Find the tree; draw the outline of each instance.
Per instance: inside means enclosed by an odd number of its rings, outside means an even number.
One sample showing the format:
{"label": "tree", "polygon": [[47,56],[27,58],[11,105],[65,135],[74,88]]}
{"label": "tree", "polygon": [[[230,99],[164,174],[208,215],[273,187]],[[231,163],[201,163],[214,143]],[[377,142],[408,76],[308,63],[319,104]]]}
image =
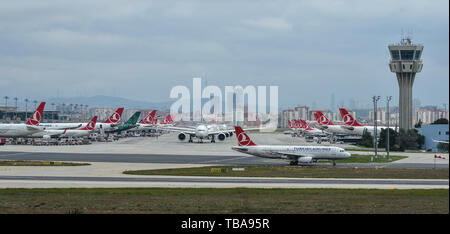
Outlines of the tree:
{"label": "tree", "polygon": [[441,152],[449,152],[449,144],[447,143],[439,143],[437,146],[438,150]]}
{"label": "tree", "polygon": [[416,150],[421,148],[421,147],[424,143],[425,139],[423,135],[419,134],[419,132],[415,129],[411,129],[407,131],[403,130],[405,129],[400,129],[399,133],[395,140],[397,145],[399,145],[399,149],[405,149]]}
{"label": "tree", "polygon": [[421,121],[423,120],[419,120],[415,125],[414,127],[417,128],[421,128],[423,122]]}
{"label": "tree", "polygon": [[431,124],[449,124],[449,121],[445,118],[441,118],[439,119],[438,119]]}
{"label": "tree", "polygon": [[[379,147],[382,148],[386,148],[387,150],[387,129],[382,129],[380,133],[379,143]],[[394,147],[396,143],[396,141],[395,141],[398,136],[398,133],[394,130],[390,129],[389,132],[389,143],[390,147],[389,148],[390,150],[394,149]]]}
{"label": "tree", "polygon": [[356,144],[358,145],[366,147],[373,147],[373,142],[374,140],[370,132],[366,131],[363,134],[362,139]]}

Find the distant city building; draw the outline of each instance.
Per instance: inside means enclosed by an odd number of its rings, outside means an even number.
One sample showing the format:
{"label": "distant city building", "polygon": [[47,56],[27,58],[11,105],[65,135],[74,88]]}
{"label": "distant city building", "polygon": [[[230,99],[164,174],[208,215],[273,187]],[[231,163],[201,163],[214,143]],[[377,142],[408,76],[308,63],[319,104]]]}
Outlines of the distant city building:
{"label": "distant city building", "polygon": [[449,118],[449,114],[448,111],[443,110],[439,109],[421,109],[423,108],[416,110],[415,116],[414,121],[415,119],[415,123],[417,123],[420,121],[425,124],[429,124],[441,118],[445,118],[447,119]]}

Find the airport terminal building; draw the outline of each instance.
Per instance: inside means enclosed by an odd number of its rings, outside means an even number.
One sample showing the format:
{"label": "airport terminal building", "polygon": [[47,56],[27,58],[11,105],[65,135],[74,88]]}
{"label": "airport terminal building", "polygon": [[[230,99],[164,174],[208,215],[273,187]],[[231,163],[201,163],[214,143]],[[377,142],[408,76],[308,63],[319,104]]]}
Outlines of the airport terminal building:
{"label": "airport terminal building", "polygon": [[424,149],[426,150],[430,150],[433,152],[439,152],[438,145],[439,143],[432,140],[441,141],[449,141],[449,125],[447,124],[431,124],[429,125],[422,125],[421,128],[421,134],[425,136],[425,140]]}

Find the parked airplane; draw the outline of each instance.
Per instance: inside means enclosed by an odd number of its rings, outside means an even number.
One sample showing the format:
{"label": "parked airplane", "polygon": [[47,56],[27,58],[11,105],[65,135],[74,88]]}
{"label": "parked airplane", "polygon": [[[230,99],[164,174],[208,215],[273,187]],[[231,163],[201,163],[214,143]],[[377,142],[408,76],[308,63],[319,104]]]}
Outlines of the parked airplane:
{"label": "parked airplane", "polygon": [[129,130],[136,127],[136,124],[139,117],[141,113],[142,112],[138,111],[134,113],[124,124],[120,125],[116,128],[112,130],[106,131],[104,132],[107,133],[119,133],[123,131]]}
{"label": "parked airplane", "polygon": [[[117,126],[119,125],[119,122],[124,109],[124,108],[121,107],[116,110],[109,118],[102,123],[97,123],[95,126],[95,130],[101,130],[108,131],[112,130]],[[43,123],[39,125],[45,127],[45,129],[50,130],[54,130],[75,129],[83,127],[85,127],[87,123]]]}
{"label": "parked airplane", "polygon": [[[356,121],[352,115],[345,109],[343,108],[339,108],[340,113],[345,124],[346,125],[340,125],[344,128],[351,134],[361,135],[362,136],[366,131],[369,132],[373,137],[374,135],[375,127],[373,126],[366,126],[362,125]],[[377,126],[377,135],[381,134],[381,130],[388,128],[385,126]],[[395,127],[391,127],[389,128],[395,131]]]}
{"label": "parked airplane", "polygon": [[40,104],[25,124],[0,124],[0,137],[10,137],[14,138],[21,137],[26,137],[34,133],[39,132],[43,130],[43,128],[39,126],[41,118],[42,117],[44,108],[46,103],[45,102],[41,102]]}
{"label": "parked airplane", "polygon": [[156,127],[157,119],[155,118],[156,110],[153,110],[138,123],[137,123],[135,128],[129,129],[129,131],[141,131],[146,130],[153,129]]}
{"label": "parked airplane", "polygon": [[341,135],[352,134],[351,131],[347,130],[341,125],[336,125],[329,120],[321,111],[316,111],[314,114],[315,117],[317,121],[320,126],[320,128],[327,132],[338,135]]}
{"label": "parked airplane", "polygon": [[303,130],[305,134],[312,135],[322,135],[323,133],[323,131],[315,128],[310,127],[306,122],[307,121],[301,120],[295,120],[296,126]]}
{"label": "parked airplane", "polygon": [[35,133],[29,136],[29,137],[36,138],[45,138],[43,139],[52,138],[56,138],[77,137],[87,137],[93,131],[94,131],[97,119],[97,116],[94,116],[90,122],[88,122],[86,126],[78,129],[67,129],[63,130],[57,129],[44,130],[40,132]]}
{"label": "parked airplane", "polygon": [[258,145],[254,143],[241,127],[235,126],[236,135],[238,142],[238,146],[233,146],[232,149],[236,151],[264,158],[281,159],[291,160],[290,165],[298,165],[298,163],[314,163],[321,159],[332,160],[334,166],[336,165],[335,160],[350,158],[351,155],[343,149],[338,147],[307,146],[266,145]]}

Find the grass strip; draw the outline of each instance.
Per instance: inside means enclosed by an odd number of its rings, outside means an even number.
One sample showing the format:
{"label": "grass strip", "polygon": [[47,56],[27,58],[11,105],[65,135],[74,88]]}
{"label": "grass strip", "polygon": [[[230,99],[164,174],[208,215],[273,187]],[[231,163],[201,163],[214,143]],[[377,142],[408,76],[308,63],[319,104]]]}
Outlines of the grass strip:
{"label": "grass strip", "polygon": [[437,214],[449,214],[449,189],[425,190],[387,190],[365,189],[260,189],[242,188],[210,189],[188,188],[125,188],[77,189],[0,189],[0,213],[4,214],[19,213],[140,213],[218,213],[222,214],[235,213],[272,213],[287,214],[292,213],[325,214],[332,213],[371,214],[375,213],[390,214],[430,213]]}
{"label": "grass strip", "polygon": [[336,168],[332,167],[328,168],[320,167],[277,166],[207,166],[205,167],[182,168],[172,169],[140,170],[134,171],[125,171],[124,174],[141,175],[159,175],[182,176],[206,176],[229,177],[274,177],[297,178],[381,178],[385,179],[389,178],[396,179],[449,179],[449,169],[412,169],[390,168]]}

